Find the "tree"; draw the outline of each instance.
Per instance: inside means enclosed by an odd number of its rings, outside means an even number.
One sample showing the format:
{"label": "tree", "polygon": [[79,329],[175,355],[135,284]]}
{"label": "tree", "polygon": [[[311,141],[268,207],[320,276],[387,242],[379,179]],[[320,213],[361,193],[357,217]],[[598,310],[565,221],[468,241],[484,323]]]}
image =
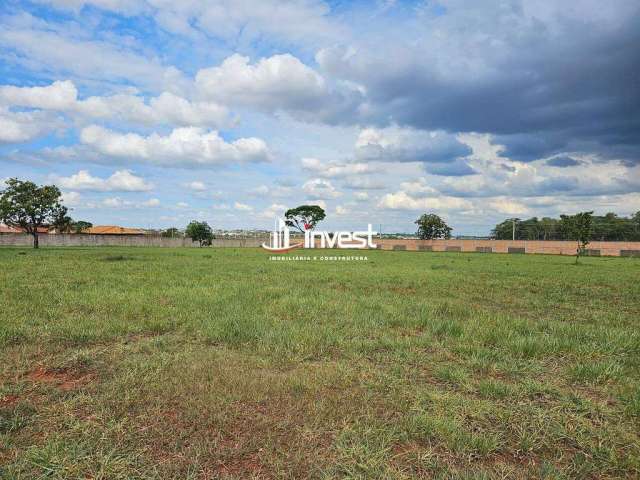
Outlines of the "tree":
{"label": "tree", "polygon": [[68,211],[67,207],[61,206],[56,215],[52,220],[49,229],[54,230],[58,233],[69,233],[73,228],[74,221],[71,217],[67,215]]}
{"label": "tree", "polygon": [[93,223],[86,221],[79,220],[81,221],[75,221],[72,226],[74,233],[79,234],[93,227]]}
{"label": "tree", "polygon": [[211,245],[214,237],[213,232],[210,226],[205,222],[199,222],[194,220],[188,224],[185,230],[185,235],[193,240],[200,243],[200,247],[207,246]]}
{"label": "tree", "polygon": [[[518,218],[510,218],[495,226],[491,233],[494,238],[498,240],[505,240],[520,239],[521,231],[521,220]],[[514,229],[515,231],[515,239],[514,236]]]}
{"label": "tree", "polygon": [[575,263],[577,264],[580,256],[585,252],[586,247],[589,243],[592,235],[593,211],[588,211],[586,212],[582,212],[575,215],[561,215],[561,228],[567,235],[569,239],[577,240],[578,244],[576,254],[576,259]]}
{"label": "tree", "polygon": [[56,216],[52,221],[49,227],[50,231],[53,230],[58,233],[72,233],[79,234],[93,226],[92,222],[82,221],[76,221],[67,215],[68,211],[69,210],[62,205]]}
{"label": "tree", "polygon": [[303,233],[307,230],[313,229],[316,225],[326,217],[324,209],[316,205],[302,205],[295,208],[287,210],[285,214],[285,223],[287,226],[295,228]]}
{"label": "tree", "polygon": [[56,220],[66,216],[67,209],[60,203],[61,197],[61,191],[54,185],[39,186],[32,182],[19,180],[15,178],[11,178],[5,182],[7,186],[0,194],[0,219],[8,226],[21,228],[27,233],[33,235],[33,248],[39,248],[38,229]]}
{"label": "tree", "polygon": [[183,235],[182,234],[178,228],[174,227],[170,227],[162,231],[161,236],[164,237],[169,238],[180,237]]}
{"label": "tree", "polygon": [[442,218],[435,214],[422,214],[414,223],[418,225],[418,229],[417,234],[420,239],[430,239],[443,238],[447,239],[451,237],[452,228],[448,226]]}

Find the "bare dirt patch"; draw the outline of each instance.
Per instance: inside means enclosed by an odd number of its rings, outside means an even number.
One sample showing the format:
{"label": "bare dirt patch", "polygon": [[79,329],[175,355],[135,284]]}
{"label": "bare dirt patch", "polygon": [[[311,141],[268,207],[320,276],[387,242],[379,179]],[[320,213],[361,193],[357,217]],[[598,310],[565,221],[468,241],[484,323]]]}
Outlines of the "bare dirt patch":
{"label": "bare dirt patch", "polygon": [[0,399],[0,407],[4,407],[11,406],[18,402],[21,398],[17,395],[7,395],[1,398]]}
{"label": "bare dirt patch", "polygon": [[27,374],[26,378],[35,383],[46,384],[51,384],[63,391],[69,391],[86,384],[94,378],[94,375],[90,373],[81,373],[70,371],[66,369],[48,369],[44,367],[38,367]]}

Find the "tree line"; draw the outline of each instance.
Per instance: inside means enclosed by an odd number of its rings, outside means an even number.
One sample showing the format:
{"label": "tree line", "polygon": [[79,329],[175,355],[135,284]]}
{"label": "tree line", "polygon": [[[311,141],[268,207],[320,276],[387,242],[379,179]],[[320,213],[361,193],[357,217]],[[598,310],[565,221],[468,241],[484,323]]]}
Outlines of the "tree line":
{"label": "tree line", "polygon": [[[560,215],[559,219],[547,217],[540,218],[534,217],[528,219],[510,218],[496,225],[492,231],[492,237],[499,240],[577,240],[571,227],[572,215]],[[611,212],[601,216],[591,214],[591,241],[640,241],[640,211],[629,217],[623,217]]]}

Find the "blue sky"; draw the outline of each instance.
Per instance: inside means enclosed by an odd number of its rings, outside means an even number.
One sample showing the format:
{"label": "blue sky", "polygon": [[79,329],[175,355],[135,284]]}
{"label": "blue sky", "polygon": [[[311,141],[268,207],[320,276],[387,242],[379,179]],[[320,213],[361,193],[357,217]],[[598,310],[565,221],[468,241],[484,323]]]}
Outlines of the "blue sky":
{"label": "blue sky", "polygon": [[319,203],[327,209],[326,228],[358,228],[365,223],[382,224],[385,231],[413,231],[415,218],[427,211],[444,216],[458,234],[485,234],[503,217],[553,216],[585,210],[630,214],[640,209],[640,55],[640,8],[636,1],[603,2],[576,0],[567,6],[555,1],[409,1],[219,0],[178,2],[165,0],[7,0],[0,8],[0,180],[15,176],[59,185],[74,217],[102,224],[153,227],[183,226],[192,219],[204,219],[216,228],[267,227],[287,208],[304,203]]}

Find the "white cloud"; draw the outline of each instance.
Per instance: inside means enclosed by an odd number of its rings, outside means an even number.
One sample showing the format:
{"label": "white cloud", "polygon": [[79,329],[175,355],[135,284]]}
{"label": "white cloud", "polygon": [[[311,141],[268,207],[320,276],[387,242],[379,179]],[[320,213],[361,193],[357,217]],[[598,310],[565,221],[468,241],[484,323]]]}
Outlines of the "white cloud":
{"label": "white cloud", "polygon": [[343,183],[343,187],[350,189],[359,190],[381,190],[386,188],[386,183],[382,180],[373,180],[369,178],[355,177],[351,178],[346,178]]}
{"label": "white cloud", "polygon": [[273,219],[276,217],[283,217],[284,214],[288,207],[284,205],[280,204],[276,204],[274,203],[260,213],[259,216],[264,218]]}
{"label": "white cloud", "polygon": [[14,112],[0,107],[0,143],[17,143],[26,142],[47,134],[60,128],[64,125],[62,121],[44,112],[30,111],[32,112]]}
{"label": "white cloud", "polygon": [[76,190],[89,190],[106,192],[109,191],[125,191],[134,192],[147,191],[152,189],[152,185],[148,183],[142,178],[135,175],[130,170],[119,170],[106,179],[92,176],[88,170],[81,170],[69,177],[53,177],[55,182],[61,187]]}
{"label": "white cloud", "polygon": [[198,181],[191,181],[193,182],[188,182],[183,184],[183,186],[189,189],[194,191],[199,192],[207,190],[207,187],[204,182]]}
{"label": "white cloud", "polygon": [[348,214],[349,212],[350,211],[346,208],[342,206],[336,206],[335,210],[335,214],[339,216]]}
{"label": "white cloud", "polygon": [[75,111],[90,118],[120,119],[148,125],[163,124],[185,126],[210,126],[218,127],[231,126],[232,122],[229,118],[229,113],[226,107],[210,102],[191,102],[170,92],[163,92],[160,96],[151,98],[147,104],[140,96],[121,94],[101,97],[95,96],[78,102],[74,107]]}
{"label": "white cloud", "polygon": [[280,198],[289,196],[292,192],[292,188],[278,185],[270,187],[266,185],[261,185],[257,187],[252,189],[248,192],[251,196],[255,197],[259,197]]}
{"label": "white cloud", "polygon": [[317,73],[290,54],[278,55],[262,59],[253,65],[249,64],[249,58],[235,54],[226,59],[220,66],[200,70],[196,76],[196,86],[204,97],[228,104],[251,106],[271,111],[280,110],[300,110],[313,106],[317,107],[326,95],[327,91],[324,79]]}
{"label": "white cloud", "polygon": [[338,197],[342,194],[336,190],[330,181],[321,179],[313,179],[303,183],[302,189],[309,199],[333,199]]}
{"label": "white cloud", "polygon": [[364,191],[362,192],[355,192],[354,194],[354,198],[359,201],[365,201],[369,199],[369,195],[368,192]]}
{"label": "white cloud", "polygon": [[152,198],[141,203],[141,206],[146,207],[155,207],[160,206],[160,200],[156,198]]}
{"label": "white cloud", "polygon": [[233,125],[226,107],[210,102],[193,102],[169,92],[164,92],[159,96],[150,98],[147,103],[142,96],[127,94],[118,94],[107,96],[92,96],[82,100],[78,100],[78,92],[73,82],[68,80],[54,82],[48,86],[32,87],[0,86],[0,105],[25,107],[58,111],[92,119],[112,119],[148,125],[163,124],[183,126],[193,126],[224,127]]}
{"label": "white cloud", "polygon": [[529,208],[521,203],[517,201],[510,199],[502,197],[503,198],[497,198],[489,202],[489,206],[493,209],[501,213],[508,214],[525,214],[529,212]]}
{"label": "white cloud", "polygon": [[82,197],[80,193],[73,191],[62,191],[62,202],[65,206],[70,207],[76,206],[80,205]]}
{"label": "white cloud", "polygon": [[401,183],[401,189],[405,192],[412,196],[420,196],[431,195],[431,196],[439,194],[437,190],[428,184],[426,179],[422,177],[414,181],[406,182]]}
{"label": "white cloud", "polygon": [[270,161],[271,155],[264,141],[257,138],[241,138],[232,142],[226,142],[215,130],[209,131],[195,127],[176,128],[166,137],[155,133],[145,137],[134,133],[121,134],[96,125],[92,125],[83,129],[80,136],[82,143],[91,147],[100,153],[114,157],[125,158],[158,165],[202,167],[234,163]]}
{"label": "white cloud", "polygon": [[0,104],[11,106],[13,105],[26,107],[65,111],[75,108],[77,97],[77,90],[72,81],[66,81],[56,81],[47,86],[35,87],[0,86]]}
{"label": "white cloud", "polygon": [[251,206],[243,203],[237,202],[234,203],[234,208],[235,210],[244,211],[251,211],[254,209]]}
{"label": "white cloud", "polygon": [[109,197],[97,202],[88,202],[82,206],[89,208],[99,209],[101,208],[120,209],[135,209],[154,208],[160,206],[160,200],[156,198],[148,199],[140,202],[123,199],[120,197]]}
{"label": "white cloud", "polygon": [[469,201],[461,198],[444,196],[434,197],[427,197],[415,198],[402,191],[384,195],[378,205],[379,208],[395,210],[424,210],[428,211],[453,210],[469,210],[473,208],[473,204]]}
{"label": "white cloud", "polygon": [[380,171],[380,168],[368,163],[350,163],[324,162],[315,158],[303,158],[301,162],[304,169],[313,172],[319,177],[328,178],[347,177],[345,176],[360,175]]}

